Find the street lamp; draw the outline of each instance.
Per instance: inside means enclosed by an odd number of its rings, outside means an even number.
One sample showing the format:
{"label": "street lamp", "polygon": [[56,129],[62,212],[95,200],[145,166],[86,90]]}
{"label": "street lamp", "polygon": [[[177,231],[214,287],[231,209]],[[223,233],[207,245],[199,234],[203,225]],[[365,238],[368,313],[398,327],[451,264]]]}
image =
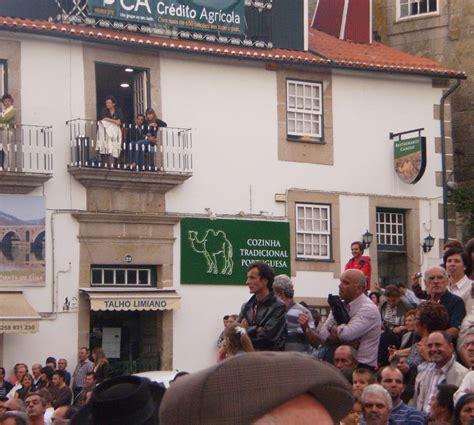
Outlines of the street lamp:
{"label": "street lamp", "polygon": [[364,249],[365,249],[369,248],[373,240],[373,234],[371,233],[367,230],[362,236],[363,237],[363,241]]}
{"label": "street lamp", "polygon": [[435,239],[429,234],[428,236],[424,238],[424,242],[422,246],[424,254],[430,252],[434,245],[434,243]]}

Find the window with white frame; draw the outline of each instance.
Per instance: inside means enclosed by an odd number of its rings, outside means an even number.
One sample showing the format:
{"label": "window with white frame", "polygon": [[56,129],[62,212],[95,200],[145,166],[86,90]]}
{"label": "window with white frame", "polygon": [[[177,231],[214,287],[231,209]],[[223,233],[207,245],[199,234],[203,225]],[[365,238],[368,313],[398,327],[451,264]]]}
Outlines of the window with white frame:
{"label": "window with white frame", "polygon": [[300,81],[296,80],[287,80],[287,132],[288,136],[302,137],[302,136],[318,138],[322,138],[323,114],[323,87],[322,83]]}
{"label": "window with white frame", "polygon": [[380,246],[384,246],[388,248],[400,248],[405,247],[405,215],[403,211],[377,210],[376,215],[376,221],[377,243]]}
{"label": "window with white frame", "polygon": [[427,14],[432,13],[436,13],[438,10],[438,0],[399,0],[399,17],[402,18]]}
{"label": "window with white frame", "polygon": [[152,267],[131,267],[109,266],[93,266],[91,269],[91,286],[114,286],[133,287],[156,286],[156,270]]}
{"label": "window with white frame", "polygon": [[296,206],[296,236],[297,258],[306,259],[331,259],[331,209],[330,205],[311,204],[302,204],[298,203]]}

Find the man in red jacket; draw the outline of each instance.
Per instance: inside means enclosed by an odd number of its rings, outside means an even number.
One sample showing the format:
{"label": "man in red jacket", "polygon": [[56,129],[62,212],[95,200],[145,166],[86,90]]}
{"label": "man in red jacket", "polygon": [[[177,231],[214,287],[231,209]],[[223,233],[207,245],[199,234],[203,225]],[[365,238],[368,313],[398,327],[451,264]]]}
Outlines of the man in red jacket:
{"label": "man in red jacket", "polygon": [[361,270],[364,274],[367,280],[367,290],[370,290],[371,274],[371,261],[369,256],[363,256],[364,248],[363,242],[356,241],[351,243],[351,250],[353,257],[349,260],[345,266],[345,270],[352,269],[357,269]]}

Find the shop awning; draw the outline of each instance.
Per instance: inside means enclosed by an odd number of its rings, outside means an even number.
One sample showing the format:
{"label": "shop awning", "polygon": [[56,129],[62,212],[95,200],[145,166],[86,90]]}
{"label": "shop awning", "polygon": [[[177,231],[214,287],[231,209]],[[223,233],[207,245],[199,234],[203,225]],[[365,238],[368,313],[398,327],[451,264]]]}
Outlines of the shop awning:
{"label": "shop awning", "polygon": [[180,307],[180,296],[173,290],[146,289],[138,290],[107,288],[82,288],[81,292],[85,294],[89,297],[91,310],[96,311],[146,311],[169,310]]}
{"label": "shop awning", "polygon": [[33,333],[38,332],[40,316],[28,302],[25,297],[22,291],[0,291],[0,334],[15,333]]}

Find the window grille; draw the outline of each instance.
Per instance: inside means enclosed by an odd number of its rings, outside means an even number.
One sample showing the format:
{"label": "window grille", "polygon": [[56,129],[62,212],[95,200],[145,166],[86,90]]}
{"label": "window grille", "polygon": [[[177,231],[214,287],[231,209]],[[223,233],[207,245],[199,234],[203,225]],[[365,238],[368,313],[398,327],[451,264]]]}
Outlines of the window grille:
{"label": "window grille", "polygon": [[296,204],[296,234],[297,258],[312,259],[331,259],[331,209],[330,205],[303,204]]}
{"label": "window grille", "polygon": [[378,210],[376,214],[377,245],[381,246],[396,247],[405,247],[405,216],[404,212],[400,211]]}
{"label": "window grille", "polygon": [[133,287],[156,286],[156,271],[151,267],[127,267],[93,266],[91,269],[91,286],[114,286]]}
{"label": "window grille", "polygon": [[322,83],[317,83],[291,80],[287,80],[287,131],[289,136],[306,136],[320,138],[322,137],[323,107],[323,90]]}
{"label": "window grille", "polygon": [[401,18],[421,15],[438,12],[438,0],[399,0],[399,17]]}

